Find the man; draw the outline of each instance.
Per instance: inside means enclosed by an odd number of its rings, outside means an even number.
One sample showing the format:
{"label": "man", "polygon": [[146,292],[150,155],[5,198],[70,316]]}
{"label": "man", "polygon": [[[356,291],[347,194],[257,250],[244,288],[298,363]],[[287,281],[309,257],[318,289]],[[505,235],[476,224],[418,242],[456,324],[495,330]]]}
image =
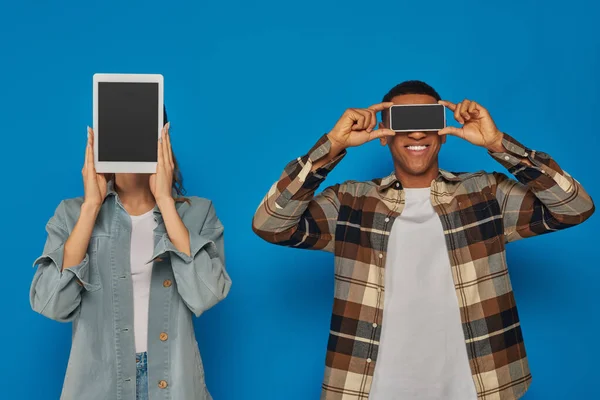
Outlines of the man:
{"label": "man", "polygon": [[[323,136],[307,154],[289,163],[259,207],[252,222],[255,233],[268,242],[298,248],[325,250],[335,254],[335,295],[321,399],[333,400],[417,400],[507,400],[520,398],[527,390],[531,381],[520,324],[506,264],[505,247],[506,243],[582,224],[594,211],[593,201],[583,188],[548,155],[529,149],[498,129],[486,108],[469,99],[456,104],[443,100],[431,86],[419,81],[407,81],[395,87],[384,97],[383,102],[364,109],[348,109],[329,133]],[[395,171],[387,177],[366,182],[349,181],[329,187],[315,197],[315,191],[350,148],[377,139],[390,148]],[[385,117],[392,104],[432,104],[439,103],[451,110],[462,128],[447,127],[438,132],[394,133],[384,122],[376,129],[378,111]],[[448,134],[457,136],[483,148],[516,177],[516,181],[500,173],[452,173],[438,168],[438,153]]]}

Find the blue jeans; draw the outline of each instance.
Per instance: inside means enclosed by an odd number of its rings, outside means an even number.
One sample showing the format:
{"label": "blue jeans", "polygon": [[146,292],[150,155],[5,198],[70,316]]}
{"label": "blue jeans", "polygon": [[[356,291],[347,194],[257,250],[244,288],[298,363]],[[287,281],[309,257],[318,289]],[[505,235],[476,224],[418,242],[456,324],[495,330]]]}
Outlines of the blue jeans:
{"label": "blue jeans", "polygon": [[136,400],[148,400],[149,396],[148,391],[148,383],[147,360],[147,353],[146,352],[142,353],[136,353],[136,370],[137,368],[136,377]]}

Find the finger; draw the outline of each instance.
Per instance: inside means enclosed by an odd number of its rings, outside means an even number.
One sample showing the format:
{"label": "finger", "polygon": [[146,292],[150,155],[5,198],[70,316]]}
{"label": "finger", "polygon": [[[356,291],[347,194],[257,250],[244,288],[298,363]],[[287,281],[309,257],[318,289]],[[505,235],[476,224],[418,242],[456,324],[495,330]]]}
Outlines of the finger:
{"label": "finger", "polygon": [[95,137],[94,136],[94,132],[92,128],[90,127],[88,127],[88,134],[89,142],[91,150],[91,157],[89,157],[89,161],[92,166],[93,168],[94,166],[94,156],[93,158],[94,152],[94,141]]}
{"label": "finger", "polygon": [[86,168],[88,164],[88,153],[90,142],[90,131],[89,133],[90,128],[88,126],[87,133],[87,138],[85,150],[84,163],[82,172],[85,172]]}
{"label": "finger", "polygon": [[94,142],[94,132],[92,128],[88,127],[88,130],[90,142],[93,148]]}
{"label": "finger", "polygon": [[168,133],[166,125],[163,130],[162,139],[161,144],[162,142],[162,147],[163,163],[162,165],[166,172],[170,167],[170,165],[168,157],[168,138],[167,140]]}
{"label": "finger", "polygon": [[91,143],[87,145],[87,151],[85,172],[86,178],[94,180],[95,176],[96,172],[95,173],[94,158],[93,151]]}
{"label": "finger", "polygon": [[446,107],[452,111],[456,111],[455,110],[457,106],[457,105],[451,102],[443,100],[438,101],[438,103]]}
{"label": "finger", "polygon": [[171,170],[175,169],[174,168],[173,156],[171,143],[170,138],[170,134],[169,130],[170,126],[170,121],[166,126],[166,132],[167,150],[166,157]]}
{"label": "finger", "polygon": [[438,131],[438,135],[449,135],[461,137],[464,137],[464,132],[462,128],[452,127],[447,127]]}
{"label": "finger", "polygon": [[380,129],[377,129],[371,132],[369,140],[372,140],[384,137],[391,137],[396,135],[396,132],[390,129],[384,128]]}
{"label": "finger", "polygon": [[88,140],[88,142],[86,146],[86,158],[85,156],[86,169],[89,168],[91,159],[93,157],[91,154],[92,149],[91,144]]}
{"label": "finger", "polygon": [[395,104],[392,102],[381,102],[383,103],[374,104],[367,108],[370,110],[372,110],[376,112],[379,112],[389,108]]}
{"label": "finger", "polygon": [[464,124],[464,121],[461,115],[461,111],[462,103],[458,103],[454,111],[454,116],[455,120],[461,124]]}
{"label": "finger", "polygon": [[363,115],[365,116],[364,127],[365,130],[369,133],[371,132],[370,125],[371,127],[372,117],[371,110],[361,110],[362,113],[364,111]]}
{"label": "finger", "polygon": [[377,113],[373,110],[368,109],[371,115],[370,123],[367,130],[368,132],[372,132],[373,130],[377,124]]}
{"label": "finger", "polygon": [[471,102],[468,108],[468,111],[471,116],[472,117],[477,118],[480,114],[479,109],[480,107],[475,101]]}
{"label": "finger", "polygon": [[465,121],[469,121],[471,119],[471,115],[469,114],[468,109],[470,107],[471,103],[471,101],[467,99],[465,99],[461,104],[461,115]]}
{"label": "finger", "polygon": [[163,164],[164,160],[163,161],[162,142],[162,137],[164,133],[164,128],[161,133],[161,137],[158,142],[157,145],[157,173],[163,168]]}
{"label": "finger", "polygon": [[93,143],[91,135],[86,148],[86,170],[93,170],[94,168],[94,164]]}
{"label": "finger", "polygon": [[366,109],[358,109],[360,110],[356,110],[363,116],[363,124],[362,129],[364,130],[368,130],[369,126],[370,126],[371,122],[372,115],[370,110]]}
{"label": "finger", "polygon": [[364,115],[357,110],[353,110],[351,114],[351,118],[355,121],[352,127],[353,130],[364,130],[364,119],[365,119]]}

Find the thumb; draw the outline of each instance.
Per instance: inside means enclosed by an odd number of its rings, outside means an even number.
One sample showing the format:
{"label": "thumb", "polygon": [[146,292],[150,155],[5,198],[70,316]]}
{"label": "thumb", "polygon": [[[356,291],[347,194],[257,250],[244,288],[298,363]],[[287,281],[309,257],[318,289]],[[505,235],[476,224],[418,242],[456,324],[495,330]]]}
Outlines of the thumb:
{"label": "thumb", "polygon": [[447,127],[438,131],[438,135],[452,135],[461,137],[465,135],[463,135],[463,130],[462,128],[452,127]]}

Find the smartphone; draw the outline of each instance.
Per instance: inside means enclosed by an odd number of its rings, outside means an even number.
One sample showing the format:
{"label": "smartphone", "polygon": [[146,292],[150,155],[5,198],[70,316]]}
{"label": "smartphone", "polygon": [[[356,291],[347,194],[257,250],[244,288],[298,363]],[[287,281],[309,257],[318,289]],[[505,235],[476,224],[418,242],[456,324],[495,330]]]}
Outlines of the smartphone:
{"label": "smartphone", "polygon": [[433,131],[438,131],[446,127],[445,107],[440,104],[415,104],[413,105],[394,105],[389,110],[389,125],[391,130],[398,132]]}

